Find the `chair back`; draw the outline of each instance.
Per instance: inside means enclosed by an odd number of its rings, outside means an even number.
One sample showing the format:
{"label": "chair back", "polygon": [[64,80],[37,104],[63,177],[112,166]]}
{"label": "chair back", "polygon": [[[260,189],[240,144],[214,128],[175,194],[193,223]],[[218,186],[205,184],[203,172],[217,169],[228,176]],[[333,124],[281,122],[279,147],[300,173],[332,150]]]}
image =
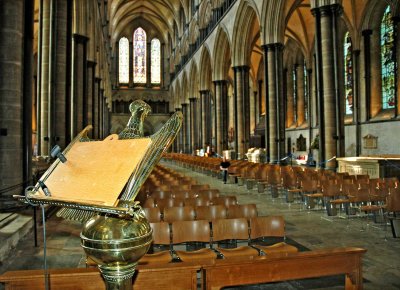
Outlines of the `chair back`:
{"label": "chair back", "polygon": [[199,220],[206,220],[210,221],[218,219],[226,219],[227,215],[227,210],[225,206],[221,205],[212,205],[210,206],[200,206],[196,208],[196,219]]}
{"label": "chair back", "polygon": [[249,240],[249,232],[247,219],[243,218],[236,218],[234,219],[223,219],[213,220],[212,223],[213,237],[213,241],[234,240]]}
{"label": "chair back", "polygon": [[173,244],[183,243],[188,242],[210,242],[210,226],[208,221],[204,220],[196,220],[194,221],[176,221],[172,223],[172,240]]}
{"label": "chair back", "polygon": [[170,223],[176,221],[183,221],[194,220],[195,218],[195,211],[193,207],[189,206],[183,206],[179,207],[168,207],[164,208],[163,220]]}
{"label": "chair back", "polygon": [[283,216],[258,216],[260,217],[250,218],[250,238],[255,239],[263,237],[285,237],[285,224]]}

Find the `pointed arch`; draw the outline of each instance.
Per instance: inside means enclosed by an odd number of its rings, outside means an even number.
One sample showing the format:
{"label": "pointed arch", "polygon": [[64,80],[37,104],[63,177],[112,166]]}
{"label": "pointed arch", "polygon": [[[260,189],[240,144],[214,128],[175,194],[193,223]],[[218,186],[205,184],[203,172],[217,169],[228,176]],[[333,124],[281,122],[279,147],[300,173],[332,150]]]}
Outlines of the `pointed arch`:
{"label": "pointed arch", "polygon": [[[238,28],[234,30],[233,37],[232,45],[233,55],[232,57],[233,61],[233,66],[246,65],[250,65],[250,58],[252,47],[254,27],[256,25],[260,26],[260,22],[255,9],[247,2],[241,2],[238,9],[238,13],[236,17],[234,27]],[[259,28],[258,31],[259,34]]]}
{"label": "pointed arch", "polygon": [[284,31],[285,27],[284,18],[285,20],[284,14],[285,0],[275,0],[273,1],[264,1],[261,23],[264,28],[262,37],[263,41],[263,44],[280,43],[284,43]]}
{"label": "pointed arch", "polygon": [[228,38],[228,35],[225,29],[219,27],[217,33],[214,50],[215,53],[214,58],[214,71],[213,80],[223,80],[227,79],[228,75],[229,68],[231,63],[231,45]]}
{"label": "pointed arch", "polygon": [[195,62],[193,60],[191,63],[189,75],[190,76],[189,79],[190,80],[189,85],[189,93],[191,98],[195,97],[198,98],[199,92],[199,79],[197,66]]}
{"label": "pointed arch", "polygon": [[200,65],[199,64],[200,74],[200,90],[211,90],[212,74],[211,59],[209,50],[207,45],[204,45],[204,46],[201,52]]}

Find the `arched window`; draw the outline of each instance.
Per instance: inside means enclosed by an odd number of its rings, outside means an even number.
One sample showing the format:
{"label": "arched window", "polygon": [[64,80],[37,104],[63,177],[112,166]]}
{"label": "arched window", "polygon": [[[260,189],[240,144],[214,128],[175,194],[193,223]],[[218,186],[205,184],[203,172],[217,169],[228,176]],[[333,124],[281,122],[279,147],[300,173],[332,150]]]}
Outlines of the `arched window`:
{"label": "arched window", "polygon": [[308,74],[305,59],[303,64],[304,76],[304,111],[305,121],[308,120],[308,98],[309,94],[308,89]]}
{"label": "arched window", "polygon": [[151,83],[154,84],[159,84],[161,81],[161,53],[161,47],[160,42],[158,39],[154,38],[151,42]]}
{"label": "arched window", "polygon": [[345,114],[349,115],[353,113],[353,73],[352,50],[352,42],[348,31],[345,35],[344,46],[344,75],[345,97]]}
{"label": "arched window", "polygon": [[133,77],[134,83],[146,83],[147,80],[146,77],[146,32],[140,27],[135,30],[133,37]]}
{"label": "arched window", "polygon": [[395,79],[394,38],[394,30],[392,16],[390,7],[389,5],[386,9],[381,22],[380,33],[381,57],[381,67],[382,89],[382,109],[389,109],[394,108],[395,100]]}
{"label": "arched window", "polygon": [[118,70],[119,74],[118,77],[119,83],[121,83],[125,84],[129,83],[129,42],[127,38],[126,37],[122,37],[119,41],[118,50],[119,50],[118,61],[119,61],[118,66]]}
{"label": "arched window", "polygon": [[296,63],[293,67],[292,73],[293,85],[293,104],[294,120],[295,125],[297,122],[297,98],[298,94],[297,89],[298,89],[297,80],[297,65]]}

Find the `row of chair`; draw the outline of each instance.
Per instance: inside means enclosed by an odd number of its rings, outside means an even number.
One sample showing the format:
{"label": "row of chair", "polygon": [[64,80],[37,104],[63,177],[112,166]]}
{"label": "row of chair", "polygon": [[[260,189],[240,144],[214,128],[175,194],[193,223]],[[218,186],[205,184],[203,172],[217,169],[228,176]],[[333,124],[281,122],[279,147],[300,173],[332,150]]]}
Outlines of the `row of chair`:
{"label": "row of chair", "polygon": [[[206,220],[184,221],[177,221],[170,224],[166,222],[154,223],[150,224],[153,230],[153,253],[145,255],[139,262],[141,264],[152,264],[167,263],[173,261],[182,261],[186,262],[201,261],[220,258],[245,257],[264,255],[272,255],[278,253],[291,253],[299,251],[296,247],[285,243],[285,224],[282,216],[268,216],[266,217],[256,217],[248,219],[243,218],[229,219],[218,219],[210,222]],[[237,241],[243,241],[245,245],[239,247]],[[168,247],[168,250],[162,250],[159,245]],[[160,248],[162,251],[155,251]]]}
{"label": "row of chair", "polygon": [[[212,199],[220,196],[220,192],[218,189],[214,189],[208,188],[210,189],[203,189],[177,190],[178,191],[166,190],[158,189],[148,193],[147,196],[148,197],[156,199],[162,199],[173,198],[177,199],[196,198],[201,198],[210,200]],[[209,186],[208,183],[207,186]]]}
{"label": "row of chair", "polygon": [[143,205],[144,208],[151,207],[158,207],[162,211],[165,209],[163,208],[172,207],[193,206],[196,207],[201,206],[218,205],[222,205],[228,207],[233,205],[237,205],[237,200],[236,196],[220,196],[211,199],[198,197],[199,198],[187,198],[183,199],[175,198],[169,198],[161,199],[147,198]]}
{"label": "row of chair", "polygon": [[245,218],[249,219],[257,216],[258,212],[255,204],[245,204],[243,205],[232,205],[227,208],[223,205],[216,205],[192,207],[193,206],[174,207],[164,208],[162,212],[159,208],[143,208],[146,217],[149,222],[162,222],[160,221],[170,222],[186,220],[205,220],[210,221],[218,219],[237,218]]}

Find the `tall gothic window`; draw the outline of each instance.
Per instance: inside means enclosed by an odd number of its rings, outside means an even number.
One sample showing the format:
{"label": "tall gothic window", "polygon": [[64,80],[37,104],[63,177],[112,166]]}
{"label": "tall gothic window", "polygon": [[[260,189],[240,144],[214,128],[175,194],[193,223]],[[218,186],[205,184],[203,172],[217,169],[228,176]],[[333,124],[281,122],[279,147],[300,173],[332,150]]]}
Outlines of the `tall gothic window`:
{"label": "tall gothic window", "polygon": [[309,94],[308,89],[308,76],[306,64],[305,60],[303,64],[304,76],[304,112],[305,120],[308,120],[308,98]]}
{"label": "tall gothic window", "polygon": [[140,27],[135,30],[133,37],[133,79],[135,83],[146,83],[146,46],[146,32]]}
{"label": "tall gothic window", "polygon": [[297,98],[298,94],[297,89],[298,89],[297,82],[297,65],[294,65],[292,72],[293,84],[293,103],[294,121],[295,125],[297,122]]}
{"label": "tall gothic window", "polygon": [[159,40],[155,38],[156,39],[152,39],[151,44],[151,83],[154,84],[159,84],[161,81],[161,53],[161,47],[160,42]]}
{"label": "tall gothic window", "polygon": [[119,74],[118,77],[119,83],[121,83],[125,84],[129,83],[129,43],[128,38],[124,37],[119,40],[118,51],[119,49],[118,61],[119,59],[118,70]]}
{"label": "tall gothic window", "polygon": [[394,29],[391,11],[390,6],[387,6],[381,22],[380,33],[381,57],[381,66],[382,88],[382,108],[387,109],[394,108],[395,100],[395,72],[394,33]]}
{"label": "tall gothic window", "polygon": [[349,33],[348,31],[345,35],[344,46],[344,71],[345,99],[345,113],[348,114],[352,114],[353,112],[353,73],[352,50],[352,42]]}

